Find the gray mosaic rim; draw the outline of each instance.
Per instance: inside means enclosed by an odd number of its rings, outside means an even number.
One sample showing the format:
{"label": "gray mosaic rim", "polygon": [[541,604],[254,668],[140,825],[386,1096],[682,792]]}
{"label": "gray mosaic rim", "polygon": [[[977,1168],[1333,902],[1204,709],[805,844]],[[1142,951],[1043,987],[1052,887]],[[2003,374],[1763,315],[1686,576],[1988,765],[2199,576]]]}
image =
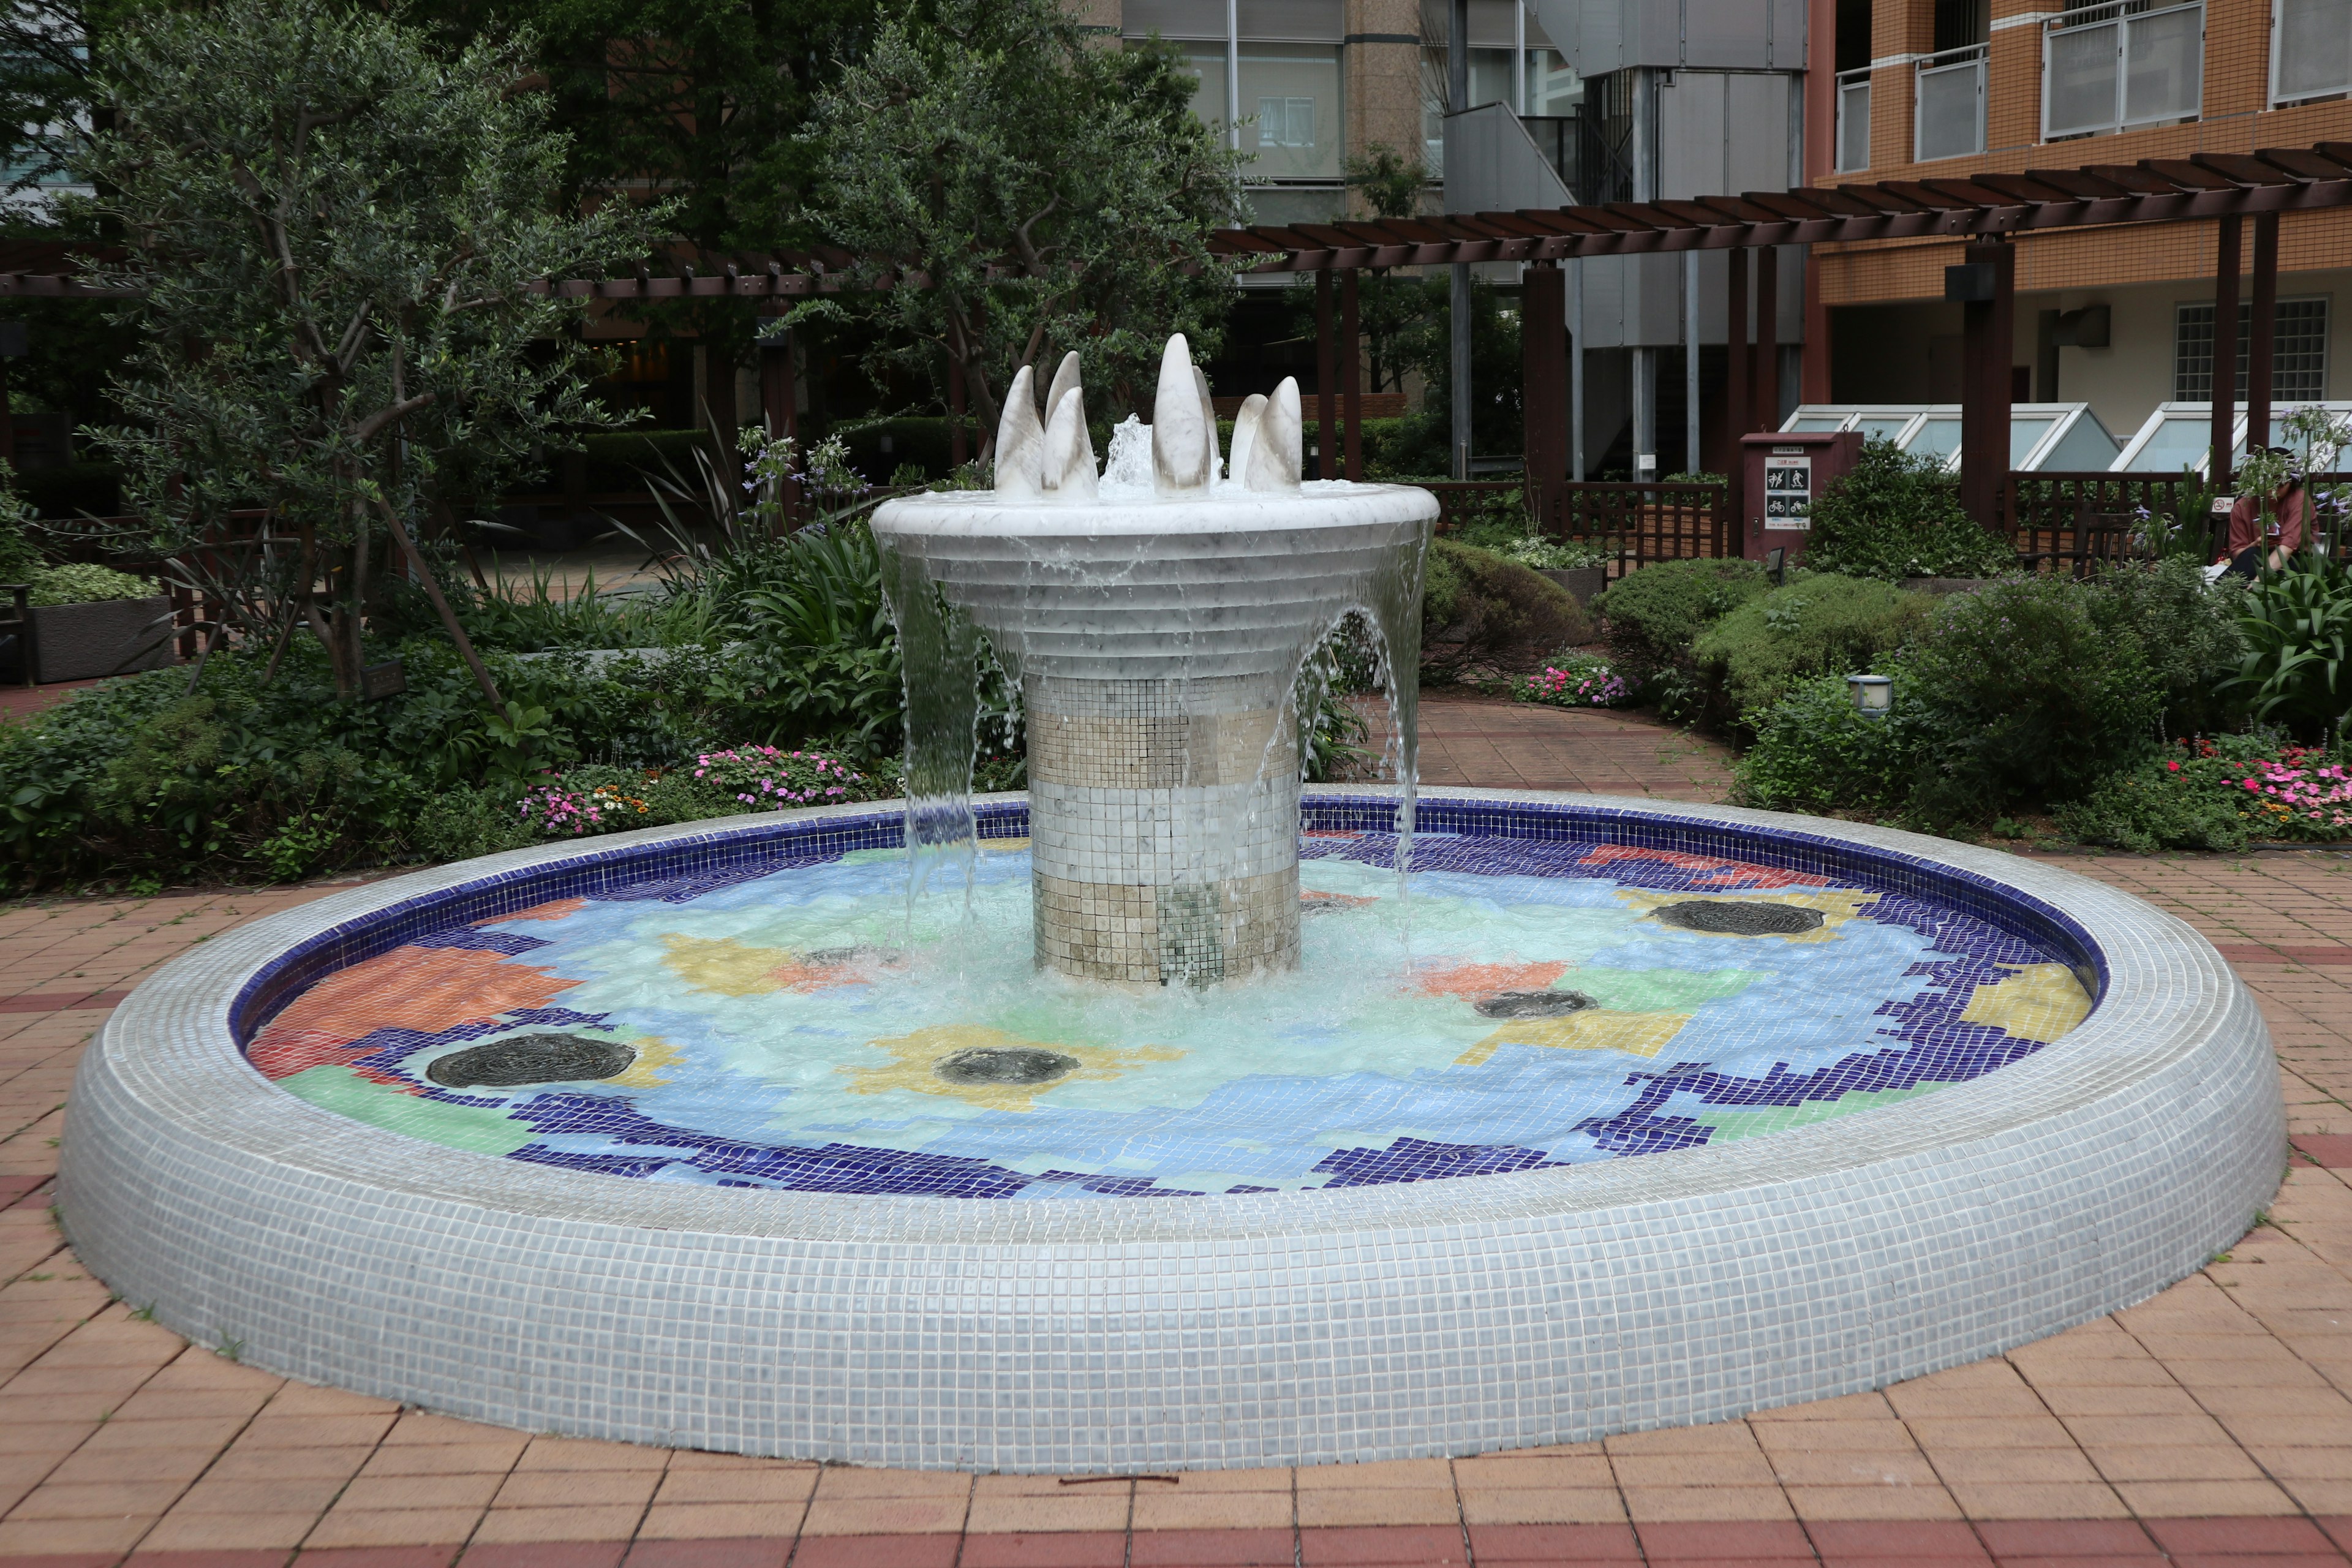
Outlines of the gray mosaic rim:
{"label": "gray mosaic rim", "polygon": [[1027,1471],[1210,1468],[1465,1454],[1696,1422],[1864,1390],[1997,1352],[2155,1294],[2235,1239],[2281,1181],[2286,1138],[2268,1033],[2248,993],[2212,947],[2186,924],[2104,884],[1991,850],[1811,817],[1580,795],[1447,789],[1442,799],[1606,809],[1683,824],[1774,828],[1944,864],[2062,908],[2101,949],[2109,985],[2095,1013],[2059,1043],[1967,1085],[1768,1137],[1571,1167],[1346,1190],[1141,1201],[1029,1203],[667,1186],[478,1155],[357,1124],[280,1091],[244,1061],[228,1030],[231,1002],[272,955],[338,922],[497,872],[587,858],[614,846],[772,826],[775,814],[519,851],[357,888],[237,928],[170,963],[115,1010],[79,1070],[61,1155],[61,1213],[83,1262],[119,1294],[200,1343],[236,1339],[247,1363],[481,1421],[570,1435],[901,1467]]}

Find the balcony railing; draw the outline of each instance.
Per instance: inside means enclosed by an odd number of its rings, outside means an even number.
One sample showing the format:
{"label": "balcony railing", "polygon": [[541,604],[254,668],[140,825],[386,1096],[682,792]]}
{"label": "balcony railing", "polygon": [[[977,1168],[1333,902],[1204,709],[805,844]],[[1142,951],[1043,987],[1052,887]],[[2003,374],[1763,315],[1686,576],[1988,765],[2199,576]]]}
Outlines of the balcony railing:
{"label": "balcony railing", "polygon": [[1915,161],[1922,162],[1980,153],[1985,147],[1986,45],[1973,45],[1936,54],[1917,62],[1915,95]]}
{"label": "balcony railing", "polygon": [[2352,0],[2273,0],[2271,102],[2274,105],[2352,92]]}
{"label": "balcony railing", "polygon": [[2188,5],[2157,5],[2150,0],[2118,0],[2071,11],[2046,23],[2043,33],[2043,140],[2117,131],[2134,125],[2194,119],[2201,110],[2204,7],[2201,0]]}
{"label": "balcony railing", "polygon": [[[1866,170],[1870,165],[1871,69],[1867,67],[1836,74],[1835,169],[1840,173]],[[2352,5],[2352,0],[2341,0],[2344,4]]]}

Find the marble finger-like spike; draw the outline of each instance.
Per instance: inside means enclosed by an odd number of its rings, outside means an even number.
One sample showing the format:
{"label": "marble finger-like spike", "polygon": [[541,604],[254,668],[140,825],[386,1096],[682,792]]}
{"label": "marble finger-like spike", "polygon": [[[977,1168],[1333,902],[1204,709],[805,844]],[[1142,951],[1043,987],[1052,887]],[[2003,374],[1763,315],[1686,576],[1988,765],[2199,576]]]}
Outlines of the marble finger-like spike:
{"label": "marble finger-like spike", "polygon": [[1041,406],[1048,422],[1054,410],[1058,406],[1065,392],[1082,386],[1080,356],[1073,351],[1065,353],[1058,364]]}
{"label": "marble finger-like spike", "polygon": [[1213,485],[1223,470],[1218,446],[1219,436],[1217,419],[1209,385],[1204,374],[1195,365],[1192,370],[1198,395],[1206,448],[1208,483]]}
{"label": "marble finger-like spike", "polygon": [[1286,378],[1268,400],[1257,422],[1244,482],[1251,490],[1294,494],[1300,489],[1303,463],[1303,418],[1298,387],[1295,378]]}
{"label": "marble finger-like spike", "polygon": [[1226,475],[1234,482],[1244,482],[1248,469],[1249,455],[1256,438],[1259,424],[1267,403],[1265,395],[1251,394],[1244,400],[1235,418],[1234,434],[1227,459]]}
{"label": "marble finger-like spike", "polygon": [[1181,333],[1171,336],[1165,347],[1154,399],[1151,430],[1155,492],[1162,495],[1185,494],[1204,490],[1210,482],[1213,434],[1202,430],[1204,406],[1186,338]]}
{"label": "marble finger-like spike", "polygon": [[1020,367],[1007,393],[1000,420],[995,447],[994,492],[1009,498],[1028,499],[1040,495],[1045,432],[1036,409],[1034,376],[1030,366]]}
{"label": "marble finger-like spike", "polygon": [[1098,497],[1097,461],[1085,416],[1083,391],[1074,384],[1063,390],[1055,399],[1045,427],[1042,482],[1046,496],[1064,501],[1093,501]]}

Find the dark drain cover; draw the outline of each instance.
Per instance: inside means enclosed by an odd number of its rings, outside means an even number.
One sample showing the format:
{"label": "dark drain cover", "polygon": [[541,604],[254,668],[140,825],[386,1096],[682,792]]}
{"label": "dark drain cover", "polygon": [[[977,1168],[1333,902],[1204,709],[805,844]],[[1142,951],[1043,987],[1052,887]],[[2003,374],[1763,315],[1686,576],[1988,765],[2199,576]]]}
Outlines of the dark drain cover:
{"label": "dark drain cover", "polygon": [[1664,905],[1653,911],[1660,922],[1685,930],[1712,934],[1762,935],[1794,935],[1819,929],[1825,923],[1822,913],[1817,910],[1786,904],[1740,901],[1692,900]]}
{"label": "dark drain cover", "polygon": [[961,1050],[935,1063],[934,1073],[947,1082],[962,1085],[1032,1085],[1050,1082],[1081,1067],[1081,1062],[1071,1057],[1045,1049],[1020,1047],[984,1047]]}
{"label": "dark drain cover", "polygon": [[1482,999],[1475,1005],[1475,1010],[1483,1016],[1502,1019],[1522,1019],[1558,1016],[1596,1006],[1593,999],[1582,994],[1571,991],[1541,990],[1503,993]]}
{"label": "dark drain cover", "polygon": [[446,1088],[510,1087],[537,1083],[604,1079],[625,1071],[635,1062],[635,1049],[622,1043],[550,1032],[494,1041],[442,1057],[425,1067],[425,1077]]}

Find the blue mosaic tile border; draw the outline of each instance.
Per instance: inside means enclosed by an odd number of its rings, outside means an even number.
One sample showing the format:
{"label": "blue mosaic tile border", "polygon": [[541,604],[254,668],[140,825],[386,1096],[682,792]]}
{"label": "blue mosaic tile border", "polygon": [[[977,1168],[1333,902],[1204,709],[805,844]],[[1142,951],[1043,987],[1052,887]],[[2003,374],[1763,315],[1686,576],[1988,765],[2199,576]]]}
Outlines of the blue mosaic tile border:
{"label": "blue mosaic tile border", "polygon": [[[231,1004],[229,1029],[240,1049],[295,996],[327,975],[408,943],[565,897],[677,898],[856,850],[903,847],[904,810],[886,807],[871,813],[809,819],[782,813],[754,820],[730,819],[712,830],[635,844],[584,845],[578,858],[512,870],[430,893],[327,929],[283,952],[252,975]],[[1838,879],[1862,887],[1944,903],[2063,958],[2083,973],[2095,1002],[2105,994],[2109,968],[2095,941],[2063,910],[1990,879],[1923,858],[1786,830],[1591,805],[1458,799],[1439,795],[1419,800],[1415,831],[1525,842],[1571,840],[1715,857]],[[1393,832],[1398,803],[1393,796],[1317,794],[1302,801],[1301,826],[1305,831]],[[981,838],[1018,838],[1029,832],[1026,802],[992,800],[975,806]]]}

